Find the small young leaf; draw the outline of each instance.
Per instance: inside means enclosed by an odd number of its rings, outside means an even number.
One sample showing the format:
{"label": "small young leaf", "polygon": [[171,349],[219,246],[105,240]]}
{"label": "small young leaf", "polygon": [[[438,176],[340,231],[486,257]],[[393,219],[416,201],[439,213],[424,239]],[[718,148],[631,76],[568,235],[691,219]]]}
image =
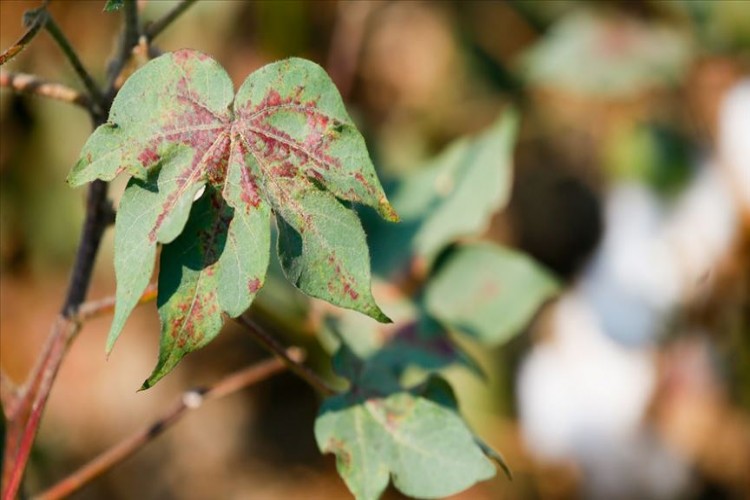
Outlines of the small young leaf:
{"label": "small young leaf", "polygon": [[107,0],[104,9],[105,12],[113,12],[118,10],[123,7],[124,3],[124,0]]}
{"label": "small young leaf", "polygon": [[433,316],[448,326],[465,332],[489,343],[498,344],[506,341],[521,330],[542,303],[557,292],[558,286],[553,277],[524,255],[493,244],[484,243],[461,246],[444,264],[430,281],[426,293],[426,307]]}
{"label": "small young leaf", "polygon": [[338,472],[357,499],[376,499],[381,495],[391,477],[397,489],[407,495],[420,498],[433,498],[447,496],[463,490],[475,483],[493,476],[496,470],[476,442],[473,435],[456,411],[456,402],[450,386],[438,377],[433,377],[426,383],[410,390],[397,388],[392,381],[384,380],[378,370],[369,370],[345,347],[337,355],[338,373],[353,378],[353,385],[349,392],[327,399],[320,410],[315,426],[316,439],[320,450],[336,454]]}
{"label": "small young leaf", "polygon": [[[128,79],[113,102],[108,122],[97,129],[88,140],[68,179],[73,186],[97,179],[109,181],[122,172],[132,175],[117,214],[115,260],[118,285],[116,311],[108,342],[109,351],[150,278],[157,243],[165,244],[160,274],[159,305],[163,324],[160,363],[146,385],[154,383],[186,353],[199,347],[219,332],[221,311],[235,317],[243,312],[264,280],[268,256],[270,211],[276,215],[280,233],[278,251],[286,276],[304,292],[387,322],[370,293],[369,251],[358,218],[338,200],[370,205],[388,220],[398,220],[376,176],[363,139],[352,122],[333,83],[320,66],[301,59],[290,59],[266,66],[247,77],[234,99],[233,85],[225,71],[212,58],[193,50],[183,50],[154,59]],[[206,189],[190,221],[188,234],[180,239],[196,194]]]}
{"label": "small young leaf", "polygon": [[423,219],[412,243],[415,254],[425,257],[431,262],[441,249],[461,237],[475,235],[485,230],[491,216],[504,206],[508,199],[512,172],[512,155],[519,118],[515,112],[509,111],[503,114],[496,123],[476,138],[457,140],[418,172],[403,180],[393,196],[394,205],[405,220]]}

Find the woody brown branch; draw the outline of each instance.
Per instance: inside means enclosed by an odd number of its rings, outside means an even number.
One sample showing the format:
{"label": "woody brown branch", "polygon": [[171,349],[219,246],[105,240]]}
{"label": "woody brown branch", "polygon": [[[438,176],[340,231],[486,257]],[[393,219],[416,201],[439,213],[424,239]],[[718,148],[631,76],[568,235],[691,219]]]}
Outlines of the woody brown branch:
{"label": "woody brown branch", "polygon": [[8,88],[18,93],[28,94],[62,101],[77,105],[91,111],[91,102],[87,95],[81,93],[71,88],[61,84],[46,81],[34,75],[19,73],[8,72],[0,70],[0,87]]}

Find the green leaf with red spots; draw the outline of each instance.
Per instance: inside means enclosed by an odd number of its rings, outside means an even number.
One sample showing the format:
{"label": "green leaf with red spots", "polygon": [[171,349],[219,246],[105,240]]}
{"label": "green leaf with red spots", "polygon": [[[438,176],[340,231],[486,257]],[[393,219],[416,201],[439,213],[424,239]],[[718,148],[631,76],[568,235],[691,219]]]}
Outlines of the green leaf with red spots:
{"label": "green leaf with red spots", "polygon": [[395,487],[408,496],[420,498],[436,498],[455,494],[482,480],[492,477],[496,473],[494,467],[457,411],[455,397],[448,383],[434,375],[425,384],[409,389],[401,388],[394,380],[390,380],[370,362],[360,360],[344,346],[334,359],[338,373],[353,381],[349,392],[327,399],[321,407],[315,425],[316,440],[321,451],[336,454],[338,471],[356,499],[378,499],[392,478]]}
{"label": "green leaf with red spots", "polygon": [[[279,229],[278,251],[284,271],[291,282],[308,294],[369,315],[383,322],[388,320],[375,303],[370,290],[369,253],[359,219],[342,201],[370,205],[388,220],[397,220],[376,176],[363,139],[352,122],[333,83],[320,66],[301,59],[290,59],[268,65],[250,75],[235,95],[230,78],[215,60],[197,51],[183,50],[154,59],[130,77],[117,95],[107,123],[99,127],[88,140],[68,179],[73,186],[97,179],[108,181],[123,173],[132,175],[119,207],[116,224],[115,269],[118,284],[116,310],[106,349],[110,350],[151,277],[157,244],[164,244],[159,281],[159,307],[162,320],[162,339],[159,365],[145,385],[152,385],[187,353],[206,344],[220,329],[222,311],[234,317],[246,310],[265,279],[269,253],[271,212],[275,215]],[[202,189],[206,189],[199,202],[192,205]]]}

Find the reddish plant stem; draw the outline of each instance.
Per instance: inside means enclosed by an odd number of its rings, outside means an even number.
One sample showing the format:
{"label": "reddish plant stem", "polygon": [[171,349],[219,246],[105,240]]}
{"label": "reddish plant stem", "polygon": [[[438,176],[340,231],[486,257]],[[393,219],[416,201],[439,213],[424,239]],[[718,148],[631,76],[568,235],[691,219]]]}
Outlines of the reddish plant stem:
{"label": "reddish plant stem", "polygon": [[[129,436],[113,446],[58,483],[36,496],[35,500],[56,500],[69,496],[129,457],[149,443],[182,418],[188,410],[197,409],[206,401],[221,398],[262,381],[284,370],[286,365],[279,359],[272,358],[231,374],[209,388],[197,388],[184,392],[179,400],[166,412],[150,425]],[[300,363],[304,357],[304,353],[297,349],[291,349],[285,352],[289,358]]]}
{"label": "reddish plant stem", "polygon": [[[2,500],[14,500],[18,493],[34,440],[52,385],[70,344],[80,329],[80,325],[76,317],[79,306],[83,303],[91,281],[95,259],[104,232],[111,222],[113,212],[107,198],[108,184],[102,181],[95,181],[89,187],[86,206],[86,215],[67,294],[61,312],[52,328],[46,344],[27,382],[23,385],[9,408],[5,410],[8,416],[2,478]],[[74,50],[54,23],[50,24],[49,16],[45,14],[43,23],[82,78],[92,99],[99,100],[102,95],[91,79],[87,79],[85,69],[76,66],[76,61],[80,62]],[[102,108],[90,114],[96,127],[104,122],[116,91],[109,90],[105,94],[110,97],[104,102],[98,101]],[[122,40],[128,39],[131,25],[138,26],[138,19],[127,18]],[[135,9],[126,9],[126,16],[137,16]],[[132,47],[127,51],[122,50],[121,54],[130,54]],[[127,0],[132,5],[135,0]]]}
{"label": "reddish plant stem", "polygon": [[4,487],[3,500],[14,500],[17,495],[34,438],[53,382],[69,344],[79,330],[79,324],[63,316],[59,316],[53,327],[45,348],[27,382],[21,389],[20,397],[6,411],[8,415],[4,460],[3,483]]}

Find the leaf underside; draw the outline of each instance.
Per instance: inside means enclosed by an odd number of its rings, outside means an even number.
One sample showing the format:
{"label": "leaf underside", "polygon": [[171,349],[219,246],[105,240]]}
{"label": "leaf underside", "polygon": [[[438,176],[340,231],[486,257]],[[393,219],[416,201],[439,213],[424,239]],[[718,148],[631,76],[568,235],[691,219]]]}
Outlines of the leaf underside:
{"label": "leaf underside", "polygon": [[132,175],[121,201],[116,219],[115,256],[117,295],[115,315],[106,346],[109,352],[153,273],[157,244],[164,245],[160,261],[158,306],[162,324],[159,363],[143,387],[149,387],[171,370],[185,354],[203,346],[217,334],[223,322],[222,313],[237,316],[247,309],[264,282],[270,254],[270,218],[274,214],[279,232],[277,251],[286,277],[306,294],[364,313],[380,321],[388,321],[371,295],[368,247],[358,217],[339,200],[372,206],[387,220],[397,220],[376,176],[363,139],[352,122],[333,83],[321,67],[303,59],[289,59],[263,67],[249,76],[235,95],[230,78],[217,62],[196,50],[182,50],[154,59],[129,78],[115,99],[107,123],[99,127],[89,139],[69,177],[69,183],[76,186],[97,179],[109,181],[121,173]]}

